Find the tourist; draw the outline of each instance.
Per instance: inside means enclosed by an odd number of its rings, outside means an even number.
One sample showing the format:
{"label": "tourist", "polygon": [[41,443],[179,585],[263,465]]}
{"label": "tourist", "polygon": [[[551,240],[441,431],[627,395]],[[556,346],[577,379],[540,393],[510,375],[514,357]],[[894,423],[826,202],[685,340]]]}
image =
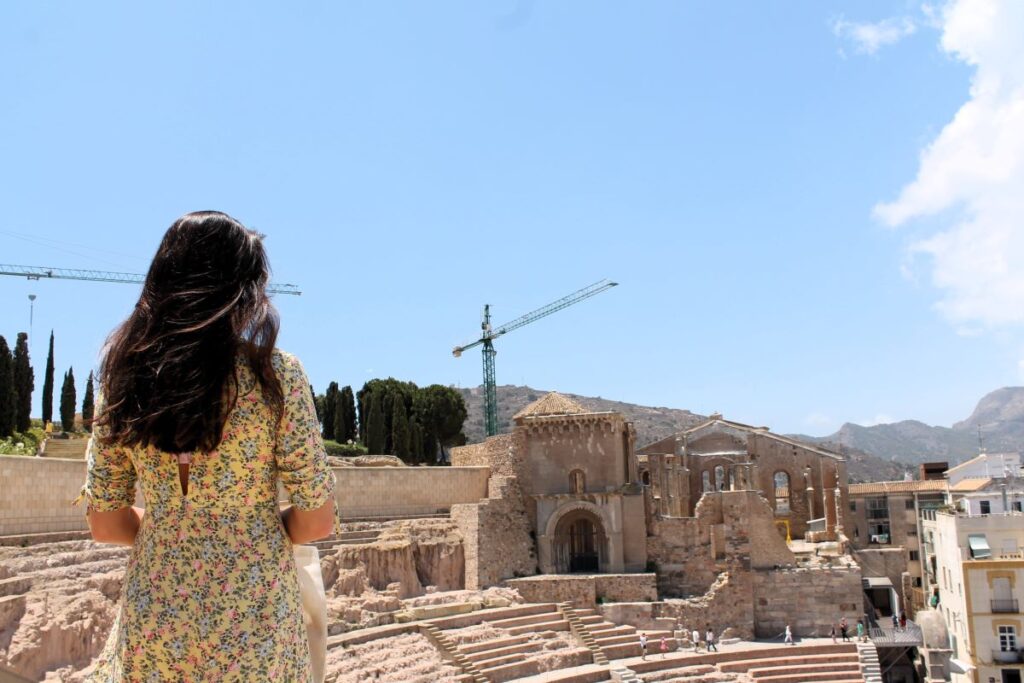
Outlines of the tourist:
{"label": "tourist", "polygon": [[718,650],[715,644],[715,635],[710,626],[710,624],[706,629],[705,640],[707,652],[711,652],[713,650],[717,652]]}
{"label": "tourist", "polygon": [[691,635],[694,647],[695,652],[699,651],[700,645],[700,634],[697,629],[693,629]]}
{"label": "tourist", "polygon": [[647,643],[648,641],[646,633],[641,632],[639,639],[639,642],[641,650],[641,655],[642,659],[646,660],[647,648]]}
{"label": "tourist", "polygon": [[660,642],[660,649],[663,660],[668,652],[668,644],[666,636],[662,635]]}
{"label": "tourist", "polygon": [[905,631],[907,626],[907,618],[906,613],[904,610],[900,615],[899,621],[900,629]]}
{"label": "tourist", "polygon": [[894,611],[891,616],[892,626],[894,631],[899,630],[899,618],[896,612]]}
{"label": "tourist", "polygon": [[843,642],[849,642],[848,626],[848,622],[845,616],[841,618],[840,625],[840,629]]}
{"label": "tourist", "polygon": [[788,623],[785,628],[785,632],[784,643],[795,646],[795,644],[791,627]]}
{"label": "tourist", "polygon": [[862,642],[866,641],[865,628],[863,620],[859,620],[856,627],[857,633],[857,639]]}
{"label": "tourist", "polygon": [[836,626],[833,622],[833,624],[831,624],[830,636],[834,645],[837,641]]}
{"label": "tourist", "polygon": [[[83,497],[93,539],[133,547],[115,625],[88,681],[117,683],[128,680],[253,681],[312,681],[314,676],[301,602],[292,546],[329,536],[335,520],[332,474],[322,442],[309,382],[298,359],[274,349],[280,324],[267,293],[269,267],[261,236],[221,212],[203,212],[184,215],[164,235],[130,315],[108,338],[100,365],[100,385]],[[277,482],[289,496],[291,505],[279,510]],[[134,506],[137,480],[147,504],[145,510]]]}

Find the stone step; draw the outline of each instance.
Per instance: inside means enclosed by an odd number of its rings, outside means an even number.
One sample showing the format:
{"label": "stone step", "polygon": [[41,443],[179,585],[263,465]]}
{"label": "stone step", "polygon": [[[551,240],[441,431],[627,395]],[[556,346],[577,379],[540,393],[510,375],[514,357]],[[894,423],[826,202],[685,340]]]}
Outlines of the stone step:
{"label": "stone step", "polygon": [[750,668],[746,674],[756,680],[773,680],[779,676],[794,676],[807,675],[815,673],[851,674],[855,676],[860,673],[859,663],[855,660],[851,662],[822,663]]}
{"label": "stone step", "polygon": [[480,668],[484,668],[497,665],[493,660],[504,658],[513,655],[519,655],[522,659],[527,654],[543,649],[543,643],[535,641],[528,641],[520,643],[477,652],[472,654],[464,655],[470,660],[477,664]]}
{"label": "stone step", "polygon": [[638,632],[634,627],[627,625],[617,625],[607,622],[596,626],[588,626],[588,630],[597,638],[614,635],[634,634]]}
{"label": "stone step", "polygon": [[507,628],[506,629],[511,635],[519,635],[527,633],[536,633],[544,631],[569,631],[569,625],[567,621],[559,615],[559,616],[548,621]]}
{"label": "stone step", "polygon": [[505,638],[487,640],[457,645],[457,650],[471,658],[474,653],[487,652],[530,641],[530,637],[524,635]]}
{"label": "stone step", "polygon": [[468,614],[432,619],[431,623],[442,629],[456,629],[475,625],[486,622],[490,624],[494,621],[544,613],[550,614],[555,611],[554,603],[529,603],[526,604],[480,610]]}
{"label": "stone step", "polygon": [[839,680],[862,680],[859,676],[859,671],[854,671],[850,672],[807,672],[758,678],[754,679],[760,683],[835,683]]}
{"label": "stone step", "polygon": [[542,612],[535,612],[528,615],[510,618],[492,619],[490,618],[486,619],[487,623],[496,628],[510,628],[540,623],[548,621],[554,618],[564,620],[560,613],[554,609]]}
{"label": "stone step", "polygon": [[857,662],[856,653],[817,654],[803,655],[797,653],[768,656],[764,653],[758,653],[757,658],[736,661],[720,662],[719,669],[724,672],[746,672],[753,668],[761,668],[798,665],[805,664],[820,664]]}

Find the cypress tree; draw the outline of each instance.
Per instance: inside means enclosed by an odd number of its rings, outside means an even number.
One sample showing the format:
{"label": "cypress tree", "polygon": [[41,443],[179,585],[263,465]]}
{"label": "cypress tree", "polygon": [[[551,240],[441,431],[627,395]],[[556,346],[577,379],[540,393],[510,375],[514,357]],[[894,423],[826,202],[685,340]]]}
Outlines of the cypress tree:
{"label": "cypress tree", "polygon": [[392,406],[391,453],[405,461],[409,460],[410,452],[410,434],[408,417],[404,400],[399,393],[393,395]]}
{"label": "cypress tree", "polygon": [[94,380],[93,373],[90,371],[87,382],[82,407],[82,418],[84,430],[91,432],[94,409]]}
{"label": "cypress tree", "polygon": [[54,335],[52,329],[49,341],[49,348],[44,377],[42,405],[42,417],[44,426],[52,421],[53,413],[54,368]]}
{"label": "cypress tree", "polygon": [[410,449],[412,462],[422,462],[425,460],[424,455],[423,431],[421,426],[417,421],[412,420],[410,430]]}
{"label": "cypress tree", "polygon": [[20,432],[26,432],[30,426],[31,399],[34,388],[34,373],[30,363],[27,333],[22,332],[17,334],[17,340],[15,349],[13,370],[15,387],[17,395],[15,431]]}
{"label": "cypress tree", "polygon": [[381,394],[375,391],[370,398],[370,405],[366,428],[367,429],[366,446],[369,454],[384,454],[386,446],[386,429]]}
{"label": "cypress tree", "polygon": [[338,440],[342,442],[346,442],[351,439],[354,442],[358,440],[358,436],[356,424],[356,410],[354,394],[351,386],[346,386],[342,388],[339,397],[339,404],[342,408],[343,416],[342,432],[338,435]]}
{"label": "cypress tree", "polygon": [[337,382],[331,382],[326,390],[324,403],[322,423],[322,435],[324,439],[335,439],[336,415],[338,403],[338,386]]}
{"label": "cypress tree", "polygon": [[64,376],[61,394],[60,409],[60,418],[63,431],[68,433],[73,431],[74,427],[74,420],[76,405],[76,393],[74,383],[73,367]]}
{"label": "cypress tree", "polygon": [[8,437],[15,431],[17,402],[18,398],[14,380],[14,374],[13,359],[5,337],[0,336],[0,438]]}
{"label": "cypress tree", "polygon": [[314,404],[317,421],[322,423],[323,404],[322,403],[323,397],[316,394],[312,384],[310,384],[309,388]]}

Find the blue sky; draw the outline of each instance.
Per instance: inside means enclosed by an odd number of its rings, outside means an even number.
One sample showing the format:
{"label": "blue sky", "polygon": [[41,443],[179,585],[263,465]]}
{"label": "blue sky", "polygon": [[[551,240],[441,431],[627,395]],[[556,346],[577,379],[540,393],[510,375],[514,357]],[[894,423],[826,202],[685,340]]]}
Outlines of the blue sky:
{"label": "blue sky", "polygon": [[[222,209],[264,233],[277,280],[299,284],[302,297],[278,297],[282,347],[299,354],[318,390],[331,380],[358,386],[376,375],[472,387],[481,381],[479,353],[452,359],[451,347],[473,340],[485,302],[500,323],[606,276],[620,287],[509,335],[498,342],[497,381],[727,415],[788,432],[827,433],[844,421],[872,422],[913,417],[944,425],[966,416],[982,393],[1020,382],[1021,319],[959,306],[958,248],[927,248],[968,221],[974,197],[937,207],[915,199],[914,178],[931,177],[922,151],[934,145],[967,102],[985,63],[954,44],[956,6],[936,9],[903,2],[815,2],[174,3],[22,2],[0,6],[0,262],[143,272],[165,228],[184,211]],[[46,334],[55,329],[59,373],[72,364],[79,378],[95,366],[104,338],[133,306],[138,289],[123,285],[0,278],[0,332],[10,340],[28,325],[28,293],[36,293],[33,356],[41,388]],[[1010,279],[1004,306],[1017,303]]]}

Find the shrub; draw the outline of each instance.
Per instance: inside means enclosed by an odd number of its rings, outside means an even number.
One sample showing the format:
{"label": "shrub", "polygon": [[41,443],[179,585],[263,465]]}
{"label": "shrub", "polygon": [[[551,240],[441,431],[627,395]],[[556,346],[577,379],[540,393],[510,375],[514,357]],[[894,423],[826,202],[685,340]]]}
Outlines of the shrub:
{"label": "shrub", "polygon": [[353,457],[367,454],[367,449],[360,444],[354,443],[346,443],[342,444],[332,440],[324,440],[325,449],[328,455],[338,457]]}

